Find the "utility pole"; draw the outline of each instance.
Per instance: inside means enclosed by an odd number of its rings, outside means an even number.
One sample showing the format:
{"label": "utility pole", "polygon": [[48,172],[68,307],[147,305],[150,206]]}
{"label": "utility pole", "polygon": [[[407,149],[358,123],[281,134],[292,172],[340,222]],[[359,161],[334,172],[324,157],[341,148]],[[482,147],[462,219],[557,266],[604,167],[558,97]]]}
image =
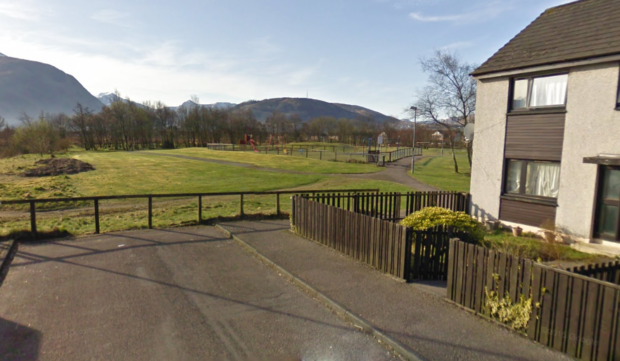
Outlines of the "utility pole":
{"label": "utility pole", "polygon": [[414,174],[415,156],[415,152],[416,134],[417,114],[417,107],[411,105],[410,109],[414,111],[414,118],[413,137],[412,154],[411,171],[412,175]]}

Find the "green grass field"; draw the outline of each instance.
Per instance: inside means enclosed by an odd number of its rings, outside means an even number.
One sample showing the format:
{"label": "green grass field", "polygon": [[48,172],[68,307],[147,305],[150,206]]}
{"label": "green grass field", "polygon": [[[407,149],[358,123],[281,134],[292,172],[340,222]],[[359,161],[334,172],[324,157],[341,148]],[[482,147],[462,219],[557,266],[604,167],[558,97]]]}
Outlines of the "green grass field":
{"label": "green grass field", "polygon": [[415,164],[414,173],[414,177],[420,181],[427,184],[446,191],[450,191],[469,192],[470,186],[470,169],[465,150],[456,150],[456,156],[459,169],[459,173],[454,173],[454,165],[450,149],[444,149],[444,153],[442,158],[440,149],[424,149],[423,155],[429,158],[425,158]]}
{"label": "green grass field", "polygon": [[[265,156],[236,152],[221,152],[227,161],[251,163],[258,166],[278,169],[301,170],[312,174],[288,174],[151,154],[147,152],[98,152],[73,151],[56,157],[73,157],[92,164],[96,170],[73,175],[36,178],[28,178],[18,175],[25,170],[32,167],[39,156],[28,155],[0,160],[0,200],[40,198],[58,198],[88,196],[206,192],[233,192],[308,189],[312,190],[335,189],[378,189],[391,192],[406,192],[412,189],[390,182],[347,178],[343,176],[329,176],[324,173],[339,173],[369,171],[377,171],[375,166],[315,161],[283,156]],[[94,211],[91,202],[73,202],[69,204],[37,203],[37,223],[39,232],[47,232],[57,228],[75,235],[94,232]],[[103,232],[147,227],[147,199],[134,199],[129,200],[105,200],[100,202],[101,228]],[[155,227],[195,224],[197,220],[197,198],[154,198],[153,223]],[[23,230],[28,230],[30,225],[26,205],[14,206],[0,205],[0,237]],[[239,196],[234,196],[207,197],[203,201],[203,219],[234,216],[239,213]],[[244,214],[274,214],[276,209],[275,195],[267,196],[246,196],[244,200]],[[284,195],[281,200],[281,208],[284,213],[290,211],[290,200]]]}
{"label": "green grass field", "polygon": [[[292,153],[296,156],[268,154],[251,152],[223,151],[219,151],[202,148],[183,148],[185,149],[165,150],[154,151],[157,153],[187,156],[252,164],[261,167],[276,169],[289,170],[322,174],[370,173],[382,170],[373,165],[323,161],[316,159],[318,156],[318,152],[311,152],[311,157],[306,158],[295,152]],[[334,152],[329,152],[332,159]]]}

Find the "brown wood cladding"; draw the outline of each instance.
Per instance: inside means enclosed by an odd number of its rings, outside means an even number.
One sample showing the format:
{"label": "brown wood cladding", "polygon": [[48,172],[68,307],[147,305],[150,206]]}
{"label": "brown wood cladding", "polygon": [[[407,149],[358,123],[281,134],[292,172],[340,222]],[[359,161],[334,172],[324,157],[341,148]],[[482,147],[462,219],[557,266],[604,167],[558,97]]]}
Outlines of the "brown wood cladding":
{"label": "brown wood cladding", "polygon": [[506,159],[518,159],[539,160],[560,161],[562,152],[564,128],[565,122],[565,113],[554,113],[550,114],[535,114],[519,115],[509,114],[507,121],[505,156]]}
{"label": "brown wood cladding", "polygon": [[546,220],[555,221],[556,211],[557,206],[552,206],[506,199],[500,199],[500,220],[518,223],[531,226],[538,227]]}

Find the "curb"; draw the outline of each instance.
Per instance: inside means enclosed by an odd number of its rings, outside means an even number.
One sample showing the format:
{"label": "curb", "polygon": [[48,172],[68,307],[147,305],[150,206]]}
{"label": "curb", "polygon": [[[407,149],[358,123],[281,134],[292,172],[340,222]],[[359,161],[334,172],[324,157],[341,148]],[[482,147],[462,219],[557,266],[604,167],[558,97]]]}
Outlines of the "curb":
{"label": "curb", "polygon": [[346,308],[286,270],[259,252],[253,247],[233,234],[229,231],[217,223],[215,227],[232,239],[248,252],[282,275],[286,279],[312,296],[317,299],[327,307],[365,333],[370,335],[377,339],[380,343],[386,345],[406,360],[413,361],[427,361],[427,359],[415,352],[411,350],[398,341],[380,331],[368,322],[356,315]]}

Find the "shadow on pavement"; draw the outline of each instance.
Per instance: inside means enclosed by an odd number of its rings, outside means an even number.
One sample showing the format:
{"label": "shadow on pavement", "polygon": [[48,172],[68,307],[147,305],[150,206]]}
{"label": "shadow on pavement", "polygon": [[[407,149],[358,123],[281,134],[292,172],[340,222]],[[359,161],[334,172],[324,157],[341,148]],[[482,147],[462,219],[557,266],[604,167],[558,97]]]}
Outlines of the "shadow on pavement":
{"label": "shadow on pavement", "polygon": [[15,323],[2,318],[0,318],[0,358],[5,361],[14,360],[23,360],[21,361],[37,360],[39,356],[39,351],[42,338],[42,333],[39,331],[20,324]]}

